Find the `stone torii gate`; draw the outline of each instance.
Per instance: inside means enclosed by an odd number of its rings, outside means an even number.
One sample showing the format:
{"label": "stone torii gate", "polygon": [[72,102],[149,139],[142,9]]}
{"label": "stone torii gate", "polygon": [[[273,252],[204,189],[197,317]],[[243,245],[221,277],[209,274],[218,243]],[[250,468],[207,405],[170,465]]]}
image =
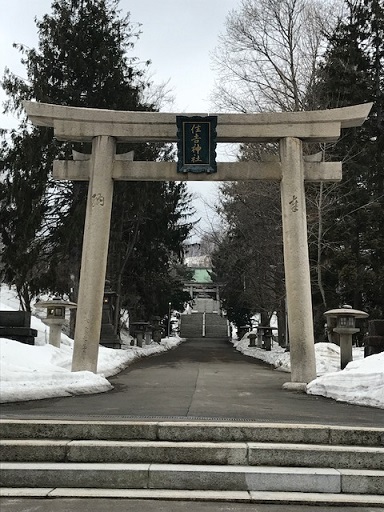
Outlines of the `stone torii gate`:
{"label": "stone torii gate", "polygon": [[323,111],[247,114],[217,114],[217,142],[251,143],[258,142],[279,142],[280,159],[273,162],[230,162],[217,164],[217,174],[192,174],[177,173],[175,162],[146,162],[122,160],[116,153],[116,144],[131,142],[175,142],[177,138],[176,114],[164,113],[116,111],[71,107],[25,101],[24,105],[30,119],[35,125],[53,127],[55,137],[60,140],[92,143],[92,153],[89,160],[54,161],[53,178],[60,180],[89,180],[75,335],[72,371],[88,370],[96,373],[109,238],[114,180],[137,181],[204,181],[272,180],[281,182],[281,194],[285,273],[291,365],[291,383],[286,383],[285,388],[300,389],[316,377],[311,289],[307,237],[307,228],[304,181],[321,182],[341,181],[341,162],[307,161],[302,152],[302,142],[333,142],[339,138],[341,128],[360,126],[368,116],[372,103]]}

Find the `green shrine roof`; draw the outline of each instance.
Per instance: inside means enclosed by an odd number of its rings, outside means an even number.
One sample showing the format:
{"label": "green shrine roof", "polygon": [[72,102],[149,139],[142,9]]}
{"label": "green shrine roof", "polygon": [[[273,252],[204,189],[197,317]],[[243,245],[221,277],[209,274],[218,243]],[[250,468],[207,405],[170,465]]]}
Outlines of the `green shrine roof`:
{"label": "green shrine roof", "polygon": [[209,273],[210,269],[204,268],[195,268],[192,280],[198,283],[212,283],[212,281],[211,277]]}

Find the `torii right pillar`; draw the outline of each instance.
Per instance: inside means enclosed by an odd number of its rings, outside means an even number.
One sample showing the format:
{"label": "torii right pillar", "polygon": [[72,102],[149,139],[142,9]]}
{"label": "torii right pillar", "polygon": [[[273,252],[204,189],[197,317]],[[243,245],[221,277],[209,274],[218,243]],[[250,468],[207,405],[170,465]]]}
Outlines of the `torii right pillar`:
{"label": "torii right pillar", "polygon": [[289,337],[290,341],[291,381],[284,384],[285,389],[304,390],[307,383],[316,378],[316,371],[312,303],[308,245],[307,236],[307,224],[304,179],[304,166],[301,140],[293,137],[288,137],[280,140],[280,157],[282,170],[281,189],[282,219],[284,251],[285,278]]}

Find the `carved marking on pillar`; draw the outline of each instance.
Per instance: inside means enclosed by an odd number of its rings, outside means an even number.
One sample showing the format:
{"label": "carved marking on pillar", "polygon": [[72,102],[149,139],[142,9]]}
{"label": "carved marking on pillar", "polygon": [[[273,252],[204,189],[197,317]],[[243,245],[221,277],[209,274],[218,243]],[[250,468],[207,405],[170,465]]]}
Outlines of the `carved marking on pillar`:
{"label": "carved marking on pillar", "polygon": [[299,210],[299,206],[298,199],[296,195],[293,195],[293,197],[291,201],[289,203],[291,206],[291,211],[294,213],[298,211]]}
{"label": "carved marking on pillar", "polygon": [[92,197],[92,207],[99,206],[104,206],[104,196],[99,193],[97,194],[93,194]]}

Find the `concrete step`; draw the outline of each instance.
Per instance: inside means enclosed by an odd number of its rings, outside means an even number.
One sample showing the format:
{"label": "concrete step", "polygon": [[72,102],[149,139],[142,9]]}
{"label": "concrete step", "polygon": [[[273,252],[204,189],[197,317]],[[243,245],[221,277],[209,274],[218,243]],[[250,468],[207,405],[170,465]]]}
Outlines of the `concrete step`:
{"label": "concrete step", "polygon": [[203,323],[203,313],[193,313],[195,314],[185,315],[181,315],[180,319],[181,321],[181,325],[188,326],[193,326],[200,325],[200,327]]}
{"label": "concrete step", "polygon": [[207,338],[224,339],[228,339],[228,332],[226,326],[225,328],[219,327],[211,327],[207,326],[205,330],[205,336],[203,336]]}
{"label": "concrete step", "polygon": [[384,495],[384,471],[355,470],[320,468],[221,466],[166,464],[79,463],[29,463],[3,462],[1,466],[0,485],[7,488],[17,486],[22,482],[24,487],[64,488],[68,487],[76,488],[145,489],[254,491],[335,493]]}
{"label": "concrete step", "polygon": [[[4,439],[0,444],[0,481],[3,496],[39,496],[39,489],[49,497],[72,496],[119,496],[128,498],[199,499],[203,501],[245,501],[257,503],[304,503],[378,507],[384,504],[384,429],[358,428],[319,425],[263,424],[251,422],[163,421],[100,421],[22,420],[2,419],[0,425]],[[23,488],[16,487],[22,481]]]}
{"label": "concrete step", "polygon": [[79,441],[63,440],[1,440],[0,445],[0,460],[12,462],[69,462],[144,463],[164,463],[173,464],[263,466],[335,468],[354,469],[361,468],[375,470],[384,468],[384,448],[376,447],[333,446],[309,444],[253,443],[172,442],[166,441],[113,441],[83,440]]}
{"label": "concrete step", "polygon": [[126,421],[38,420],[0,419],[1,439],[17,439],[96,440],[129,440],[207,442],[238,442],[308,444],[384,447],[384,428],[373,428],[302,424],[266,423],[246,422],[194,421]]}
{"label": "concrete step", "polygon": [[206,313],[205,318],[205,322],[207,326],[221,326],[227,327],[227,318],[221,316],[217,314],[210,313]]}
{"label": "concrete step", "polygon": [[255,491],[215,491],[193,490],[149,489],[120,489],[70,488],[2,488],[0,492],[0,496],[14,498],[79,498],[147,499],[152,500],[215,502],[245,503],[264,504],[287,505],[331,506],[360,507],[355,510],[365,507],[384,507],[384,496],[376,495],[366,495],[346,494],[291,492]]}
{"label": "concrete step", "polygon": [[196,313],[188,314],[182,314],[181,317],[181,322],[187,324],[189,324],[194,323],[199,321],[202,322],[203,317],[203,313],[201,312],[194,312]]}
{"label": "concrete step", "polygon": [[228,338],[228,330],[227,319],[220,316],[216,314],[206,314],[205,319],[205,337],[222,338]]}
{"label": "concrete step", "polygon": [[205,315],[201,313],[189,315],[182,315],[181,320],[181,336],[187,338],[199,337],[214,338],[227,338],[228,335],[227,320],[219,315],[214,313],[206,313]]}
{"label": "concrete step", "polygon": [[190,315],[181,315],[180,329],[180,333],[181,337],[185,338],[202,337],[203,335],[203,313],[195,313]]}

